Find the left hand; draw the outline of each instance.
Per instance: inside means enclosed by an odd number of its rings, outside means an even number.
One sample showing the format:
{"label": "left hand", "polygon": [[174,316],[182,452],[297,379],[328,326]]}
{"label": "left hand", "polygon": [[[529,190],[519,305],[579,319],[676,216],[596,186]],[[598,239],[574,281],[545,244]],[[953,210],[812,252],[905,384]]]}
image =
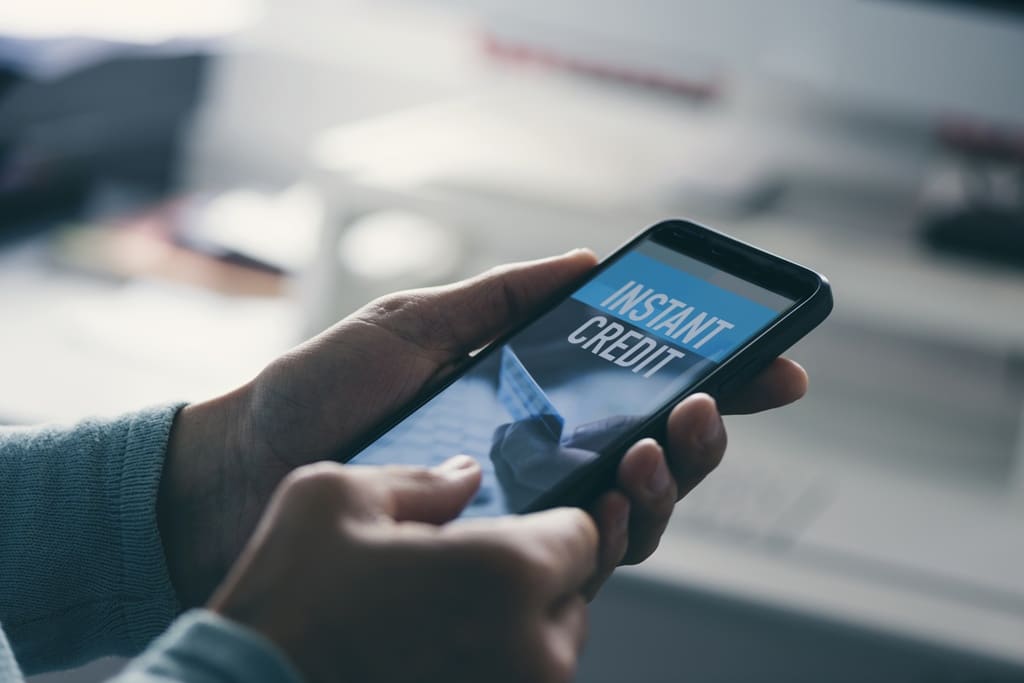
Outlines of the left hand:
{"label": "left hand", "polygon": [[[277,359],[248,384],[224,396],[184,408],[174,422],[157,505],[158,521],[172,581],[183,606],[203,604],[240,552],[277,484],[296,467],[336,456],[434,382],[446,376],[474,351],[529,316],[556,292],[585,274],[597,263],[592,252],[579,250],[558,257],[499,267],[460,283],[392,294],[373,301],[324,332]],[[620,464],[617,490],[605,494],[592,509],[601,537],[599,584],[619,562],[638,563],[655,549],[675,503],[719,463],[727,443],[718,410],[707,395],[695,395],[680,403],[670,415],[665,449],[650,439],[636,443]],[[806,374],[797,364],[780,358],[723,408],[739,412],[756,412],[795,401],[806,390]]]}

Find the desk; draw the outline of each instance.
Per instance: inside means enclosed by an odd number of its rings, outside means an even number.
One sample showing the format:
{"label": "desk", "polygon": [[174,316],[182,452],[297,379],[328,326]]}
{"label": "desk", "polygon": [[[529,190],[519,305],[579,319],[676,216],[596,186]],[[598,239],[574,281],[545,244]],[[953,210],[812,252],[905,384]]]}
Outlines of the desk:
{"label": "desk", "polygon": [[149,405],[177,400],[199,400],[220,394],[252,378],[266,363],[297,342],[300,314],[287,299],[227,297],[196,289],[154,281],[110,281],[54,266],[45,237],[28,241],[0,253],[0,316],[5,322],[0,341],[0,374],[4,385],[0,395],[0,421],[29,424],[40,421],[74,421],[90,415],[112,415]]}

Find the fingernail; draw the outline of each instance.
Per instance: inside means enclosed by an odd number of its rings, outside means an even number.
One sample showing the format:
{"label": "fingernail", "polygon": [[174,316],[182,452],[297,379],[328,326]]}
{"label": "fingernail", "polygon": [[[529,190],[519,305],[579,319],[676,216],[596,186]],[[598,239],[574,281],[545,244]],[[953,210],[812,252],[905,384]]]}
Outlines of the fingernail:
{"label": "fingernail", "polygon": [[436,473],[446,476],[453,476],[457,477],[462,476],[468,471],[474,468],[477,465],[475,459],[467,455],[456,455],[433,468]]}
{"label": "fingernail", "polygon": [[671,485],[671,475],[663,458],[659,458],[658,463],[648,477],[647,486],[649,494],[653,497],[659,497],[667,493]]}

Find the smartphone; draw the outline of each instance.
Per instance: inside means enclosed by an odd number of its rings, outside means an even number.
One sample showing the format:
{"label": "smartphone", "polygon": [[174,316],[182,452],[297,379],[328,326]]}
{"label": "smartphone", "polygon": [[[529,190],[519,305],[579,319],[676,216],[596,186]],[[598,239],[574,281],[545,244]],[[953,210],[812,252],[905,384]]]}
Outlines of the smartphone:
{"label": "smartphone", "polygon": [[696,223],[669,219],[642,232],[576,283],[554,296],[534,317],[480,351],[453,378],[414,401],[409,408],[370,437],[347,461],[354,464],[405,464],[433,466],[458,453],[473,456],[483,468],[483,485],[462,516],[491,516],[529,512],[562,505],[585,505],[613,484],[617,464],[629,446],[642,437],[662,438],[670,409],[685,396],[702,391],[720,399],[744,383],[825,319],[833,307],[830,287],[825,276]]}

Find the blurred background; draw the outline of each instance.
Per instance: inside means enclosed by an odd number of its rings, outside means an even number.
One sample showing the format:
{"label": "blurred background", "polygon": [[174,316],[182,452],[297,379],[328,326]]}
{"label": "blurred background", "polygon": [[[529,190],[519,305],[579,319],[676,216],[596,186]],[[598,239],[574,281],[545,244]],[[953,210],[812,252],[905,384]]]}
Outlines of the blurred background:
{"label": "blurred background", "polygon": [[[1022,3],[889,0],[482,0],[186,0],[150,2],[34,0],[0,7],[0,422],[27,423],[113,413],[173,399],[201,400],[247,380],[273,357],[376,295],[399,288],[453,280],[494,264],[588,246],[605,255],[641,228],[668,215],[694,218],[824,272],[834,284],[837,306],[829,321],[791,353],[812,375],[808,399],[770,415],[727,419],[731,449],[724,465],[682,505],[658,553],[646,565],[621,572],[594,606],[591,642],[579,681],[1024,681],[1024,31]],[[38,677],[39,682],[99,681],[120,663],[106,659],[81,670]]]}

